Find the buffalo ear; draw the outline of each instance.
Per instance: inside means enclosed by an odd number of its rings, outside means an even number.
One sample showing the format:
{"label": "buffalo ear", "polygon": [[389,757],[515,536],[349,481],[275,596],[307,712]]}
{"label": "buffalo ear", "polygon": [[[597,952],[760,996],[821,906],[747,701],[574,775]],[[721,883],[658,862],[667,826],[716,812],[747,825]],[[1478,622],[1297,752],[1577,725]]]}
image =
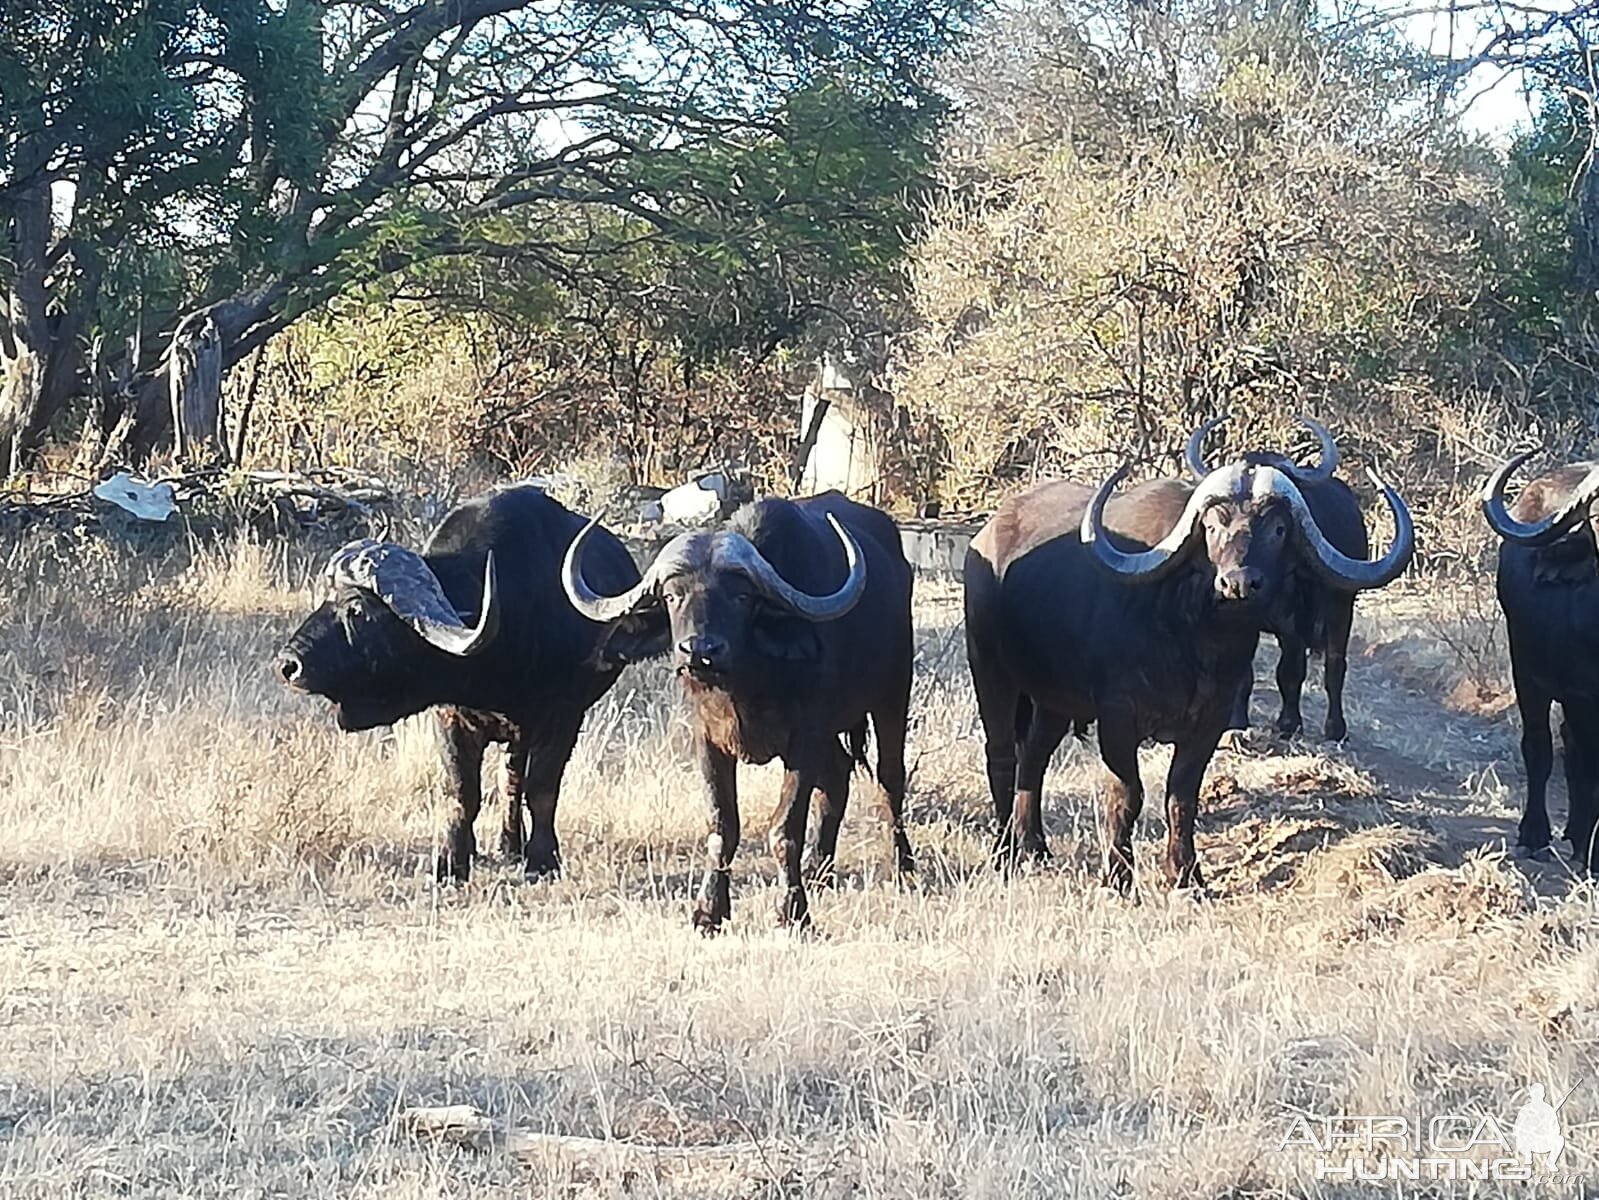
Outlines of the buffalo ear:
{"label": "buffalo ear", "polygon": [[767,659],[812,663],[818,661],[822,655],[822,644],[814,623],[781,610],[764,607],[756,614],[752,627],[753,646],[757,654]]}
{"label": "buffalo ear", "polygon": [[640,611],[628,614],[611,623],[602,638],[598,650],[598,657],[604,662],[612,664],[631,664],[662,656],[668,652],[671,646],[670,622],[663,608],[658,605],[652,605]]}

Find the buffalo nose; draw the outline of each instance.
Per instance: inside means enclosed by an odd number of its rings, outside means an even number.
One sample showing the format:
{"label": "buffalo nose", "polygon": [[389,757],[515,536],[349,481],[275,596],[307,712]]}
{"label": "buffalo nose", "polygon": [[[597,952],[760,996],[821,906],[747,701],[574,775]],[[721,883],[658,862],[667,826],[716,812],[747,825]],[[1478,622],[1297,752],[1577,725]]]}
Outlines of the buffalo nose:
{"label": "buffalo nose", "polygon": [[1258,569],[1246,567],[1218,573],[1216,584],[1217,593],[1224,599],[1235,600],[1245,600],[1253,598],[1263,587],[1264,577]]}
{"label": "buffalo nose", "polygon": [[677,646],[678,652],[691,667],[717,667],[726,655],[727,647],[725,640],[711,635],[697,635],[692,637],[682,639]]}
{"label": "buffalo nose", "polygon": [[291,653],[286,653],[280,657],[278,664],[278,670],[284,682],[288,684],[294,684],[300,677],[303,671],[303,663],[299,657]]}

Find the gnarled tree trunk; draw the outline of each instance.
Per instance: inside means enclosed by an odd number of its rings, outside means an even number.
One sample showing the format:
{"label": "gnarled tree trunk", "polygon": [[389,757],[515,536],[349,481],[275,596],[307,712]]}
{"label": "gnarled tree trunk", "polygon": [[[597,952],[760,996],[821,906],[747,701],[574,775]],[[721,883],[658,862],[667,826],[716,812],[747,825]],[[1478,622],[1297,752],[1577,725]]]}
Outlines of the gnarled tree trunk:
{"label": "gnarled tree trunk", "polygon": [[174,332],[168,356],[168,388],[172,412],[175,456],[181,461],[213,461],[227,458],[227,449],[221,404],[223,341],[217,324],[207,311],[184,318]]}

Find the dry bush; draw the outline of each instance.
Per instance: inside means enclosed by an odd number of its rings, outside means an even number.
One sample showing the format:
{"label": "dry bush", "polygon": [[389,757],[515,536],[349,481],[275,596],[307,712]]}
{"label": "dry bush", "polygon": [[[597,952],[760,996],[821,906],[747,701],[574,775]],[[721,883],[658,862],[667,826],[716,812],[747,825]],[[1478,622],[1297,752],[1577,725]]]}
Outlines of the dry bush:
{"label": "dry bush", "polygon": [[1102,475],[1116,456],[1132,454],[1168,467],[1192,427],[1210,414],[1234,412],[1230,447],[1302,445],[1292,419],[1300,411],[1326,420],[1352,454],[1399,474],[1429,533],[1433,508],[1455,512],[1461,484],[1506,445],[1513,424],[1540,412],[1511,374],[1488,365],[1506,218],[1491,155],[1463,138],[1425,102],[1431,82],[1390,45],[1321,34],[1295,6],[1219,3],[1176,9],[1050,1],[1012,7],[952,75],[966,108],[943,148],[950,197],[932,210],[910,261],[919,328],[905,345],[896,390],[901,401],[934,421],[949,447],[941,487],[950,503],[990,503],[999,486],[1039,474]]}
{"label": "dry bush", "polygon": [[436,313],[420,302],[344,305],[332,317],[299,323],[232,376],[229,408],[236,413],[249,406],[248,462],[287,469],[308,464],[353,467],[416,484],[440,496],[464,496],[491,480],[563,473],[575,476],[602,462],[615,483],[672,485],[697,469],[737,462],[772,490],[782,488],[799,411],[788,362],[735,358],[696,368],[653,345],[642,330],[558,329]]}

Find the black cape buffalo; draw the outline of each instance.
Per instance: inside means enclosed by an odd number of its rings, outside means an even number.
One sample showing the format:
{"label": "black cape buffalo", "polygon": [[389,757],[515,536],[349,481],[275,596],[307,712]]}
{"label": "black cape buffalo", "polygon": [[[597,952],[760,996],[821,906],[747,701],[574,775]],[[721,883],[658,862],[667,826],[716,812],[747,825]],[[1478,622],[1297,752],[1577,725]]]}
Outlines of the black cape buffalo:
{"label": "black cape buffalo", "polygon": [[1137,750],[1145,738],[1175,745],[1166,785],[1166,876],[1176,886],[1203,886],[1193,842],[1199,788],[1254,656],[1260,630],[1290,571],[1302,565],[1316,570],[1329,585],[1351,590],[1383,586],[1403,571],[1413,551],[1412,521],[1397,493],[1379,483],[1396,520],[1395,543],[1378,562],[1352,560],[1327,542],[1294,479],[1272,466],[1236,463],[1210,473],[1196,486],[1161,479],[1111,498],[1130,468],[1124,464],[1096,491],[1064,481],[1037,485],[1006,501],[974,540],[965,567],[966,643],[985,733],[988,779],[1000,830],[999,862],[1046,855],[1040,794],[1047,761],[1066,733],[1097,721],[1100,752],[1116,781],[1106,800],[1106,883],[1124,891],[1133,881],[1131,833],[1143,802]]}
{"label": "black cape buffalo", "polygon": [[[1301,696],[1310,651],[1322,652],[1327,706],[1324,733],[1328,740],[1341,741],[1348,735],[1343,699],[1355,599],[1355,592],[1326,584],[1317,572],[1292,567],[1275,602],[1263,620],[1263,630],[1275,636],[1280,650],[1276,674],[1281,704],[1276,730],[1286,738],[1302,729]],[[1370,552],[1361,506],[1351,488],[1333,476],[1339,459],[1334,439],[1322,424],[1302,416],[1299,421],[1317,437],[1321,450],[1316,466],[1305,466],[1275,452],[1248,452],[1241,460],[1252,465],[1273,467],[1294,479],[1317,526],[1336,549],[1352,559],[1365,559]],[[1196,482],[1211,473],[1201,451],[1205,437],[1228,419],[1220,416],[1202,425],[1189,439],[1184,460]],[[1229,729],[1242,730],[1248,728],[1248,708],[1255,675],[1250,671],[1236,701]]]}
{"label": "black cape buffalo", "polygon": [[740,838],[735,763],[781,760],[786,773],[767,839],[786,885],[778,916],[784,925],[808,922],[808,905],[801,875],[801,855],[812,791],[819,790],[824,802],[814,855],[819,874],[830,871],[854,763],[864,763],[867,718],[871,719],[877,747],[877,776],[886,794],[899,870],[912,869],[912,853],[903,827],[904,757],[912,661],[911,576],[893,520],[834,492],[796,501],[770,499],[742,508],[722,531],[680,535],[665,546],[635,588],[606,588],[593,570],[588,530],[573,543],[562,574],[568,596],[582,614],[612,626],[606,652],[628,660],[672,652],[691,708],[699,761],[711,807],[707,867],[693,919],[704,932],[715,932],[731,913],[729,870]]}
{"label": "black cape buffalo", "polygon": [[1593,501],[1599,494],[1599,462],[1579,462],[1561,467],[1528,483],[1508,509],[1503,494],[1512,475],[1536,450],[1513,457],[1494,472],[1484,489],[1482,504],[1487,521],[1500,536],[1496,593],[1505,616],[1516,696],[1522,723],[1521,747],[1527,779],[1527,795],[1518,835],[1518,851],[1538,858],[1547,854],[1552,838],[1545,794],[1553,763],[1551,705],[1558,700],[1563,716],[1564,767],[1568,786],[1567,836],[1578,864],[1591,865],[1595,825],[1599,818],[1599,601],[1599,567]]}
{"label": "black cape buffalo", "polygon": [[[395,544],[364,539],[334,553],[327,569],[331,595],[294,633],[279,655],[278,669],[289,686],[331,700],[339,728],[357,730],[386,725],[429,708],[438,709],[447,773],[455,802],[436,857],[437,877],[467,880],[476,843],[472,826],[481,805],[481,762],[488,741],[507,742],[507,812],[501,850],[522,858],[530,876],[559,870],[560,855],[554,820],[561,779],[586,712],[612,685],[622,666],[597,654],[603,629],[572,610],[562,594],[558,570],[566,547],[586,522],[535,487],[518,485],[472,500],[447,514],[419,555]],[[623,590],[636,584],[639,573],[626,549],[607,530],[593,530],[590,572],[600,585]],[[523,799],[532,817],[523,840]]]}

